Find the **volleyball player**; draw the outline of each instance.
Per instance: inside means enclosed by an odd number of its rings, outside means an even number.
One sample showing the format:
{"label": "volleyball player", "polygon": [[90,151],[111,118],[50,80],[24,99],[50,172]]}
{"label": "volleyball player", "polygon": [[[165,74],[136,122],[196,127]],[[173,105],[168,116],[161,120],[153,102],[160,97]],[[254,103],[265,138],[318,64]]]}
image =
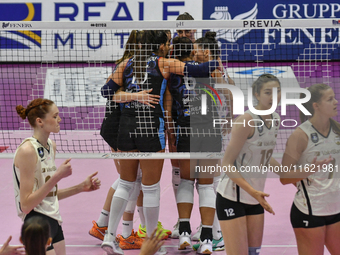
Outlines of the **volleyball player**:
{"label": "volleyball player", "polygon": [[[331,255],[340,254],[340,202],[339,198],[340,188],[340,183],[338,165],[340,158],[340,124],[333,119],[337,114],[337,108],[338,102],[335,97],[333,89],[329,86],[325,84],[315,84],[308,89],[311,94],[311,99],[303,105],[312,115],[309,119],[301,112],[300,116],[302,124],[292,133],[288,140],[282,161],[282,165],[290,167],[294,165],[299,173],[305,168],[309,168],[308,178],[304,177],[298,178],[282,178],[280,179],[283,184],[293,183],[298,189],[293,202],[290,215],[291,222],[296,238],[299,255],[309,254],[318,255],[324,254],[324,246],[326,246]],[[326,164],[318,166],[315,162],[316,158]]]}
{"label": "volleyball player", "polygon": [[51,227],[52,244],[48,248],[47,254],[53,254],[62,255],[66,254],[65,242],[63,232],[61,226],[62,220],[59,211],[59,200],[63,199],[81,192],[91,191],[99,189],[100,185],[100,181],[94,177],[97,173],[96,172],[87,177],[84,182],[70,188],[58,190],[58,182],[62,179],[72,174],[72,167],[69,159],[62,163],[60,167],[56,168],[55,163],[56,143],[49,138],[50,132],[57,133],[60,131],[60,119],[58,107],[51,100],[38,98],[30,102],[26,109],[21,104],[16,107],[17,112],[23,120],[28,118],[29,123],[33,130],[33,136],[25,139],[19,146],[16,151],[14,157],[13,171],[14,187],[16,195],[15,199],[18,214],[21,219],[25,221],[34,216],[40,216],[48,220]]}
{"label": "volleyball player", "polygon": [[[169,81],[169,87],[177,114],[176,126],[171,129],[176,130],[177,140],[176,144],[178,152],[190,152],[194,149],[190,146],[194,139],[197,140],[197,136],[194,138],[193,130],[197,130],[191,127],[191,111],[192,101],[196,95],[195,91],[191,91],[186,87],[190,84],[185,84],[184,77],[172,74]],[[188,159],[186,160],[179,160],[181,179],[178,189],[176,198],[179,215],[179,238],[178,249],[182,250],[191,245],[191,235],[190,218],[193,204],[194,190],[194,185],[195,179],[190,176],[191,166],[195,166],[198,162]],[[200,198],[200,209],[202,222],[206,225],[212,225],[214,209],[214,204],[208,202],[213,200],[211,196],[214,196],[212,185],[212,178],[200,178],[198,191]],[[192,65],[199,64],[192,60],[191,56],[193,45],[190,39],[185,37],[176,37],[173,41],[173,52],[175,57],[182,61]],[[202,234],[202,242],[208,239],[212,240],[212,233],[209,233],[209,229],[204,228]],[[203,252],[207,252],[206,246]],[[209,251],[212,252],[212,247],[210,247]]]}
{"label": "volleyball player", "polygon": [[[203,63],[212,60],[220,60],[220,52],[215,32],[206,32],[204,36],[196,40],[194,44],[193,57],[195,61]],[[225,106],[216,109],[220,118],[226,118],[227,121],[230,122],[232,118],[232,97],[231,93],[227,90],[217,89],[222,100]],[[224,243],[220,227],[216,213],[215,212],[214,217],[213,227],[212,229],[213,235],[212,244],[213,250],[224,250]],[[235,84],[233,80],[225,73],[221,73],[219,70],[215,70],[211,75],[214,79],[216,83],[224,84],[223,83]],[[213,180],[213,187],[216,195],[216,189],[219,182],[220,177],[220,173],[216,173]],[[195,240],[200,239],[201,227],[200,230],[194,235],[192,239]],[[196,250],[199,248],[199,244],[193,245],[193,249]],[[226,126],[222,131],[223,135],[227,133]]]}
{"label": "volleyball player", "polygon": [[[138,174],[132,194],[126,208],[126,210],[123,215],[123,226],[122,233],[119,237],[119,244],[122,249],[138,249],[142,246],[142,241],[137,234],[133,232],[133,216],[138,196],[140,196],[138,207],[138,211],[140,215],[141,225],[145,225],[142,207],[142,193],[140,192],[141,178],[141,172],[139,168]],[[107,98],[107,103],[105,117],[101,129],[101,134],[104,139],[110,146],[113,152],[117,152],[117,142],[119,126],[119,122],[121,113],[120,104],[113,101],[108,85],[112,75],[107,80],[106,84],[102,88],[102,93],[105,98]],[[119,177],[112,185],[109,190],[102,210],[98,219],[97,222],[93,221],[93,226],[89,232],[93,236],[101,240],[104,240],[104,234],[107,229],[112,198],[114,193],[117,188],[119,181]],[[125,50],[122,58],[116,61],[116,65],[118,65],[125,60],[133,57],[134,48],[137,41],[137,31],[133,29],[127,41]],[[158,97],[149,96],[148,93],[144,91],[144,93],[139,93],[135,94],[140,101],[147,103],[150,99]],[[114,159],[117,171],[120,173],[120,164],[118,159]],[[121,95],[122,91],[114,96]],[[161,223],[158,224],[161,228]]]}
{"label": "volleyball player", "polygon": [[[279,165],[272,157],[273,150],[275,146],[279,127],[280,119],[279,115],[275,112],[270,115],[259,116],[254,114],[248,110],[234,121],[231,132],[231,138],[224,155],[222,162],[222,166],[230,169],[234,168],[238,170],[234,174],[230,172],[223,173],[217,188],[216,209],[222,232],[224,238],[226,253],[229,255],[259,255],[262,241],[264,221],[264,209],[271,213],[274,213],[271,207],[264,198],[269,195],[263,192],[264,189],[266,174],[261,172],[257,173],[237,172],[245,168],[251,166],[258,166],[261,170],[261,166],[274,165]],[[280,97],[280,82],[276,77],[270,74],[263,74],[254,82],[252,88],[254,97],[258,100],[256,110],[267,110],[271,108],[273,101],[273,89],[277,88],[277,98],[279,103]]]}
{"label": "volleyball player", "polygon": [[[171,72],[176,72],[182,75],[186,71],[194,76],[207,74],[210,70],[219,66],[217,62],[210,63],[192,68],[179,61],[162,58],[167,55],[169,48],[169,41],[165,31],[142,31],[142,40],[135,52],[134,59],[124,61],[117,68],[112,78],[112,92],[118,91],[122,85],[126,93],[142,91],[144,89],[152,89],[151,94],[163,97],[165,89],[163,78],[169,78]],[[118,149],[122,151],[160,152],[164,151],[165,142],[164,137],[164,125],[162,104],[156,104],[155,108],[151,107],[147,107],[134,101],[124,104],[121,117],[118,141]],[[113,197],[112,204],[116,204],[114,208],[111,207],[108,235],[105,235],[102,247],[110,254],[122,254],[114,238],[117,227],[122,211],[125,207],[131,191],[133,183],[136,178],[136,169],[138,161],[134,160],[123,160],[120,165],[124,170],[121,174],[121,178],[117,189]],[[159,160],[140,160],[142,172],[143,208],[146,221],[146,226],[147,232],[151,233],[158,223],[160,187],[159,182],[163,165],[163,159]],[[128,74],[130,80],[123,78],[123,72],[125,65],[133,65],[133,70]],[[162,249],[161,253],[165,253]],[[120,100],[125,100],[124,97]]]}
{"label": "volleyball player", "polygon": [[[117,151],[117,140],[121,110],[119,104],[111,100],[108,96],[107,99],[105,114],[101,127],[100,134],[103,138],[108,144],[113,152]],[[115,190],[115,185],[116,181],[109,190],[102,210],[98,219],[97,222],[93,221],[93,227],[90,229],[89,234],[101,240],[104,238],[104,234],[107,229],[110,207],[113,194]],[[121,62],[133,56],[133,44],[136,43],[136,30],[132,30],[130,35],[128,39],[126,44],[126,48],[122,57],[114,63],[117,65]],[[115,166],[119,174],[119,159],[114,159]],[[103,89],[105,95],[105,85]],[[110,80],[108,78],[107,82]]]}
{"label": "volleyball player", "polygon": [[[180,172],[179,163],[177,159],[171,159],[172,171],[172,184],[175,197],[176,199],[177,191],[178,187],[180,183]],[[176,31],[177,33],[179,38],[186,37],[190,39],[193,43],[195,40],[195,36],[196,30],[178,30]],[[188,12],[184,12],[177,17],[176,20],[194,20],[194,19]],[[179,218],[177,222],[174,226],[174,228],[171,235],[171,238],[179,238]],[[174,142],[170,141],[169,142],[170,133],[168,136],[169,151],[172,152],[176,152],[176,146]],[[175,123],[175,127],[176,125],[177,116],[177,112],[175,108],[171,109],[171,115],[172,119]],[[172,102],[172,106],[174,107],[176,102]]]}
{"label": "volleyball player", "polygon": [[[190,91],[181,76],[172,75],[169,82],[171,93],[174,99],[173,101],[178,114],[177,125],[176,129],[178,134],[177,145],[177,151],[182,152],[188,152],[197,150],[203,143],[205,148],[200,147],[201,151],[215,151],[220,152],[221,148],[221,140],[220,133],[213,135],[208,133],[214,133],[213,127],[208,125],[213,123],[212,117],[217,111],[216,107],[208,104],[209,114],[204,117],[190,110],[195,108],[195,103],[200,95],[195,91]],[[180,219],[179,229],[180,235],[178,249],[184,249],[188,246],[191,246],[190,235],[191,235],[190,218],[193,203],[194,179],[189,172],[197,165],[205,165],[209,162],[205,160],[180,160],[181,176],[181,182],[178,191],[177,200]],[[207,202],[215,196],[212,184],[213,180],[213,176],[205,176],[197,179],[197,185],[198,191],[200,198],[200,207],[201,217],[203,224],[203,232],[199,232],[197,240],[202,240],[195,248],[200,253],[212,252],[212,249],[217,250],[223,249],[223,241],[222,236],[216,237],[213,248],[211,242],[213,239],[212,232],[212,228],[215,211],[215,205]],[[178,37],[173,40],[174,56],[181,60],[193,65],[198,63],[193,61],[191,52],[193,47],[192,43],[189,38],[182,37]],[[210,60],[217,59],[219,52],[217,42],[214,46],[209,40],[212,56]],[[210,74],[220,78],[219,83],[224,82],[221,73],[216,70]],[[195,134],[196,130],[200,130],[205,134],[200,136]],[[210,159],[209,163],[215,165],[218,161],[212,162]],[[197,80],[196,85],[202,83],[202,80]],[[203,81],[210,84],[210,81],[207,79]],[[216,232],[219,228],[217,225]],[[209,147],[212,143],[213,147]]]}

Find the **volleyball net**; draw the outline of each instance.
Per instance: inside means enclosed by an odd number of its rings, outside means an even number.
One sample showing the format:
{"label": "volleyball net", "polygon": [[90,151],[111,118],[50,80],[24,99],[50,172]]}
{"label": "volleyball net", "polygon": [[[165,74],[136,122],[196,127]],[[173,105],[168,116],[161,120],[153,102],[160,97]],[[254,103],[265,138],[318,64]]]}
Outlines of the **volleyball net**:
{"label": "volleyball net", "polygon": [[[262,74],[267,73],[275,75],[281,82],[282,96],[293,101],[299,99],[298,89],[307,87],[316,83],[324,83],[330,85],[339,99],[340,91],[339,81],[340,71],[340,21],[331,19],[292,20],[255,20],[187,21],[89,22],[2,22],[0,28],[0,157],[11,157],[23,139],[32,135],[32,130],[27,120],[22,120],[15,111],[15,107],[20,104],[26,107],[29,102],[36,98],[47,98],[54,101],[59,109],[62,120],[60,133],[51,135],[51,139],[56,140],[59,157],[103,158],[222,158],[223,148],[228,142],[232,118],[249,108],[249,104],[256,105],[249,89],[254,81]],[[190,136],[207,137],[207,141],[215,142],[217,136],[222,140],[220,151],[197,151],[193,142],[189,153],[172,152],[166,144],[165,153],[144,152],[140,153],[111,153],[110,147],[99,134],[107,108],[108,100],[102,96],[101,89],[115,68],[115,61],[121,58],[127,48],[127,42],[132,30],[170,30],[172,41],[181,33],[194,33],[195,40],[204,37],[207,32],[215,32],[218,43],[218,54],[226,72],[221,69],[224,82],[208,81],[201,77],[195,81],[187,79],[183,88],[200,95],[198,104],[192,104],[193,100],[188,95],[187,103],[191,113],[195,111],[204,117],[204,108],[212,111],[212,122],[205,128],[198,123],[191,123],[189,130],[178,130],[176,122],[171,123],[174,133],[183,132]],[[276,154],[282,154],[288,137],[300,123],[298,106],[293,103],[287,104],[282,102],[277,105],[276,111],[281,117],[280,130],[277,136]],[[153,119],[148,117],[153,109],[145,107],[138,116],[136,134],[148,136],[154,134],[141,131]],[[132,85],[145,82],[138,77],[146,78],[144,72],[139,74],[134,70]],[[178,57],[173,50],[169,50],[168,59]],[[166,135],[165,129],[156,129],[157,135]],[[226,77],[226,73],[234,81],[235,85],[231,85]],[[166,101],[160,101],[163,112]],[[140,47],[138,43],[134,43],[133,49]],[[228,93],[234,96],[233,101],[228,97]],[[235,86],[235,90],[230,90],[227,86]],[[177,104],[172,97],[172,105]],[[140,86],[143,90],[150,87]],[[153,49],[152,45],[145,48]]]}

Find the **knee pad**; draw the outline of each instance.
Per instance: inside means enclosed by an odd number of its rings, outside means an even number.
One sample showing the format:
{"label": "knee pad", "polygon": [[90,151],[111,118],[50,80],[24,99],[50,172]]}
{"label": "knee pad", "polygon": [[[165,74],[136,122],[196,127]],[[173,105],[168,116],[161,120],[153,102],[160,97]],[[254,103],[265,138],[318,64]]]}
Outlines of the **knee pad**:
{"label": "knee pad", "polygon": [[114,183],[113,183],[111,187],[115,190],[117,190],[118,185],[120,178],[119,176]]}
{"label": "knee pad", "polygon": [[182,178],[177,191],[176,202],[179,203],[189,203],[193,204],[194,200],[194,181],[183,179]]}
{"label": "knee pad", "polygon": [[141,182],[140,182],[136,180],[134,184],[133,191],[132,189],[131,195],[129,199],[129,201],[137,201],[138,197],[140,193],[141,186]]}
{"label": "knee pad", "polygon": [[157,183],[152,185],[143,185],[142,183],[143,199],[143,207],[147,208],[150,207],[159,207],[160,203],[160,182]]}
{"label": "knee pad", "polygon": [[126,207],[125,212],[133,214],[134,213],[137,202],[137,200],[129,200]]}
{"label": "knee pad", "polygon": [[173,186],[178,188],[179,185],[181,180],[180,175],[180,169],[177,167],[172,167],[172,182]]}
{"label": "knee pad", "polygon": [[213,184],[198,184],[199,202],[199,207],[204,207],[215,208],[216,199],[216,195],[213,188]]}
{"label": "knee pad", "polygon": [[117,189],[114,194],[115,197],[118,197],[127,201],[128,201],[131,194],[132,190],[134,186],[134,182],[124,181],[126,180],[119,179],[119,181]]}
{"label": "knee pad", "polygon": [[261,247],[248,247],[248,255],[259,255],[260,253]]}

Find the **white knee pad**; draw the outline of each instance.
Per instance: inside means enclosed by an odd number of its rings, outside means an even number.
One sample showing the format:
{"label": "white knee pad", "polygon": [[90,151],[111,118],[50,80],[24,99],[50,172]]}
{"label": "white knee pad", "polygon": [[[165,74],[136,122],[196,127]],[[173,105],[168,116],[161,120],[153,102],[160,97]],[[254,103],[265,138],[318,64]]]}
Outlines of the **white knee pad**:
{"label": "white knee pad", "polygon": [[127,201],[128,201],[131,194],[132,190],[134,186],[134,182],[131,182],[120,179],[119,182],[118,186],[114,194],[114,197],[118,197]]}
{"label": "white knee pad", "polygon": [[140,193],[141,186],[141,182],[138,180],[136,180],[134,184],[134,187],[131,193],[131,195],[129,201],[137,201],[138,197]]}
{"label": "white knee pad", "polygon": [[199,202],[199,207],[204,207],[215,208],[216,196],[216,195],[213,188],[213,184],[198,184]]}
{"label": "white knee pad", "polygon": [[143,185],[142,183],[143,199],[143,207],[147,208],[150,207],[159,207],[160,203],[160,182],[157,183],[152,185]]}
{"label": "white knee pad", "polygon": [[181,181],[177,191],[176,202],[179,203],[189,203],[193,204],[194,200],[194,181],[183,179],[181,179]]}
{"label": "white knee pad", "polygon": [[180,175],[180,168],[178,167],[172,167],[172,183],[174,187],[178,188],[179,185],[181,180]]}
{"label": "white knee pad", "polygon": [[113,183],[111,187],[115,190],[117,190],[118,185],[120,178],[119,176],[114,183]]}

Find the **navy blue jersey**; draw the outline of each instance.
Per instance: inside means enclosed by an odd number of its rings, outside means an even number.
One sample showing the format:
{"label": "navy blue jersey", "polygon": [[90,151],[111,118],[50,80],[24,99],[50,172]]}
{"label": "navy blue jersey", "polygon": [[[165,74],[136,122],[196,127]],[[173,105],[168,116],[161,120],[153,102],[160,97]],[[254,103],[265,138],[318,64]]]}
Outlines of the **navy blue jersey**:
{"label": "navy blue jersey", "polygon": [[[179,75],[171,73],[169,83],[169,90],[172,96],[173,102],[172,101],[172,105],[173,113],[175,110],[176,114],[177,115],[172,117],[174,118],[175,116],[177,124],[181,126],[189,126],[190,124],[190,104],[189,100],[190,98],[189,94],[195,92],[193,91],[188,89],[187,86],[184,81],[184,76]],[[185,63],[196,65],[200,64],[194,61],[189,61]]]}
{"label": "navy blue jersey", "polygon": [[166,82],[164,82],[164,78],[159,68],[158,62],[160,57],[153,54],[147,59],[147,64],[146,73],[143,81],[137,83],[133,73],[133,59],[129,60],[124,71],[123,78],[124,90],[127,92],[138,92],[144,90],[153,89],[150,94],[158,95],[160,96],[160,100],[159,104],[153,105],[156,107],[153,108],[137,101],[133,101],[125,103],[123,109],[122,114],[125,114],[135,116],[139,115],[146,116],[150,116],[163,117],[163,104],[164,94],[166,87]]}
{"label": "navy blue jersey", "polygon": [[[171,74],[170,79],[169,86],[169,90],[173,98],[173,107],[177,114],[177,124],[184,127],[185,126],[196,125],[208,123],[213,123],[214,116],[218,116],[217,113],[217,109],[215,104],[219,103],[218,97],[214,89],[214,80],[211,78],[200,78],[186,77],[174,74]],[[205,94],[207,100],[206,105],[207,109],[206,114],[202,114],[202,95]],[[199,63],[192,61],[188,61],[187,64],[194,65],[199,65]]]}

